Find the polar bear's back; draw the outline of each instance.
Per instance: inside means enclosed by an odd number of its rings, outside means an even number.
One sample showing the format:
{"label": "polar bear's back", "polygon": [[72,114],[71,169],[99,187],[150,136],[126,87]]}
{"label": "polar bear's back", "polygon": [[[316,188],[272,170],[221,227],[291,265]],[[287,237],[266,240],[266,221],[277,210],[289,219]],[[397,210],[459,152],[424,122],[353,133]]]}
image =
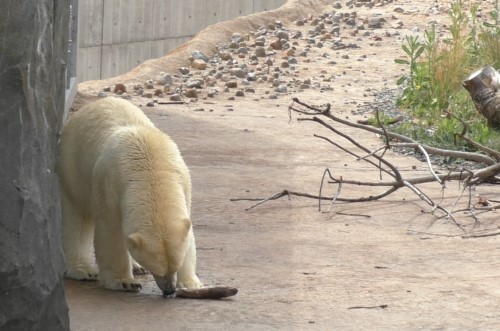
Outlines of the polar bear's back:
{"label": "polar bear's back", "polygon": [[[96,174],[104,178],[126,170],[117,168],[126,151],[134,141],[128,141],[127,136],[137,136],[156,141],[163,145],[167,144],[169,150],[173,150],[174,155],[179,154],[177,147],[168,137],[159,130],[153,124],[141,110],[126,100],[114,98],[104,98],[85,106],[71,117],[63,127],[60,150],[61,154],[57,167],[57,172],[65,192],[71,200],[79,200],[82,208],[87,209],[91,208],[89,198],[95,193],[96,185],[101,185],[96,178]],[[156,139],[150,139],[152,135]]]}
{"label": "polar bear's back", "polygon": [[[108,97],[88,104],[73,115],[66,125],[66,127],[70,127],[73,132],[77,128],[71,128],[75,123],[86,132],[89,132],[86,130],[93,130],[101,132],[105,131],[109,131],[116,127],[135,125],[142,125],[154,127],[154,125],[140,109],[129,102],[118,98]],[[85,117],[85,119],[80,119],[80,117]]]}

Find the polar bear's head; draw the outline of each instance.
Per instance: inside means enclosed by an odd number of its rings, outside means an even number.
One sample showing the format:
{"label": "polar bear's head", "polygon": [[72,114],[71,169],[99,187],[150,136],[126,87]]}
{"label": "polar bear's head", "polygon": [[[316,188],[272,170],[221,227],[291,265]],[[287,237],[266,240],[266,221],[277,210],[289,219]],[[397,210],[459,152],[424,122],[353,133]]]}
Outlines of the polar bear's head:
{"label": "polar bear's head", "polygon": [[169,226],[143,228],[136,232],[129,235],[127,239],[127,245],[130,253],[135,260],[149,271],[154,277],[157,284],[162,291],[164,295],[170,295],[175,292],[177,279],[177,273],[183,264],[189,244],[189,240],[188,236],[191,228],[191,224],[190,220],[186,218],[177,223],[169,224]]}

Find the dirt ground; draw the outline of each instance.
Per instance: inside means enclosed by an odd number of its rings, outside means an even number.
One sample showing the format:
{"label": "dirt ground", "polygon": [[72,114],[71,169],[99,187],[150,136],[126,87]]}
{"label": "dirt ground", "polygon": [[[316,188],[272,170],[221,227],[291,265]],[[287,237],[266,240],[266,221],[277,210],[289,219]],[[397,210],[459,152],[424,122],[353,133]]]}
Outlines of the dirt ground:
{"label": "dirt ground", "polygon": [[[409,190],[402,190],[380,201],[354,204],[334,203],[331,213],[318,212],[317,201],[295,197],[269,202],[249,211],[245,211],[253,202],[230,202],[231,198],[268,197],[284,189],[317,194],[323,170],[328,166],[336,176],[360,180],[378,180],[379,171],[312,136],[316,133],[325,134],[343,143],[315,123],[289,123],[288,108],[293,96],[310,103],[331,103],[334,114],[353,120],[365,118],[355,114],[358,105],[373,101],[373,91],[392,88],[403,71],[392,59],[402,54],[401,44],[405,34],[421,32],[434,20],[442,27],[446,22],[445,12],[427,14],[435,1],[418,1],[399,1],[370,9],[356,8],[358,16],[378,13],[405,24],[399,35],[387,36],[392,21],[386,22],[387,27],[364,37],[340,33],[346,42],[356,42],[360,48],[333,50],[329,47],[311,49],[308,64],[300,60],[293,75],[297,78],[335,76],[328,84],[334,89],[291,90],[275,99],[268,98],[275,91],[267,82],[256,86],[256,94],[229,100],[233,93],[222,92],[214,98],[201,98],[183,105],[160,105],[142,108],[158,127],[165,131],[177,142],[191,171],[193,183],[193,204],[192,215],[198,250],[198,276],[207,285],[225,285],[237,287],[240,291],[235,297],[223,300],[164,299],[150,275],[139,276],[144,287],[140,294],[114,292],[99,288],[98,284],[66,280],[65,284],[72,330],[337,330],[492,330],[500,328],[500,242],[497,236],[463,240],[461,230],[449,220],[436,218],[428,213],[429,207]],[[428,175],[426,163],[391,152],[388,157],[403,174]],[[497,213],[482,214],[479,224],[464,216],[459,218],[469,232],[473,227],[498,228]],[[341,128],[369,148],[380,146],[380,140],[374,135],[348,128]],[[76,108],[95,95],[88,92],[101,86],[102,81],[83,85]],[[450,206],[460,192],[458,185],[449,184],[443,205]],[[360,196],[378,191],[356,187],[344,189],[341,196]],[[498,194],[498,187],[481,185],[475,193],[492,198]],[[439,202],[441,195],[440,185],[422,186],[428,195]],[[145,105],[145,98],[131,97],[134,104]]]}

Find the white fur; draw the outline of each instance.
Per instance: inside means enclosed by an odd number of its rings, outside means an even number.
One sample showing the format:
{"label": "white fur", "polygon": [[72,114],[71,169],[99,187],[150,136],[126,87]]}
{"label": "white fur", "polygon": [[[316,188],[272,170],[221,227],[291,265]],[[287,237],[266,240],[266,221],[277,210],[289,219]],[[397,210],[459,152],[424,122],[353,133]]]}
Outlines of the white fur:
{"label": "white fur", "polygon": [[[134,260],[151,272],[164,292],[171,286],[194,288],[199,288],[201,284],[196,275],[196,254],[195,241],[190,220],[191,186],[189,172],[176,145],[168,136],[157,129],[141,110],[125,100],[114,98],[105,98],[87,105],[73,115],[63,128],[61,143],[61,153],[57,168],[60,180],[63,220],[63,247],[68,267],[66,276],[70,278],[90,280],[98,278],[106,288],[117,290],[138,291],[141,285],[133,279],[132,268]],[[93,267],[92,248],[93,241],[98,271]]]}

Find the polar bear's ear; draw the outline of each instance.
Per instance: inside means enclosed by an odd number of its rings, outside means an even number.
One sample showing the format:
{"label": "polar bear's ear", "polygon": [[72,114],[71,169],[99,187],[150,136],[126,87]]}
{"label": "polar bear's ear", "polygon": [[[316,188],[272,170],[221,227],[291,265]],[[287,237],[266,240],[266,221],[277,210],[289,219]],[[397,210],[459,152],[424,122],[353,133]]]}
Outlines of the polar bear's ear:
{"label": "polar bear's ear", "polygon": [[144,240],[141,234],[137,232],[135,232],[128,236],[129,245],[134,248],[137,249],[138,249],[143,246],[143,242]]}

